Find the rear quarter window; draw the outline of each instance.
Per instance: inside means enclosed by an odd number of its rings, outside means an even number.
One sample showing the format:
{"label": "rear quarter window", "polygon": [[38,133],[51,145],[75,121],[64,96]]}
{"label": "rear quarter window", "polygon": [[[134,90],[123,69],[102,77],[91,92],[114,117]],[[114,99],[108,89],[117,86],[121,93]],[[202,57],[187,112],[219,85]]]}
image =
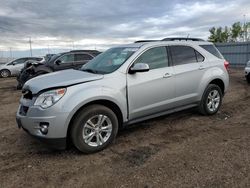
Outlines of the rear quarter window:
{"label": "rear quarter window", "polygon": [[224,58],[217,48],[213,45],[200,45],[200,47],[201,47],[210,53],[217,57],[217,58],[224,59]]}
{"label": "rear quarter window", "polygon": [[179,65],[193,63],[200,62],[204,61],[204,57],[198,52],[193,48],[189,46],[184,46],[178,45],[180,46],[170,46],[171,53],[174,66],[175,65]]}

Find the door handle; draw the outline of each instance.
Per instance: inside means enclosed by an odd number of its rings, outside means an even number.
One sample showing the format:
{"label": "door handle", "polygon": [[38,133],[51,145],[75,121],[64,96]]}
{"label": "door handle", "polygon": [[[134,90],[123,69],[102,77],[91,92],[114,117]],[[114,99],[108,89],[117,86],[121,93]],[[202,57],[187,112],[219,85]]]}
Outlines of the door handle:
{"label": "door handle", "polygon": [[170,73],[165,73],[163,77],[164,78],[168,78],[172,76],[172,74]]}

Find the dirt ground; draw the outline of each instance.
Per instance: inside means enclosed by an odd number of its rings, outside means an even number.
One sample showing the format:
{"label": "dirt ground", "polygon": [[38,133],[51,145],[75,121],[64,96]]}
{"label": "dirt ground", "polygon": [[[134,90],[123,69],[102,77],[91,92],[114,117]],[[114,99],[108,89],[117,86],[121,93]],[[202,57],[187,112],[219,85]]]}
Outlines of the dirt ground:
{"label": "dirt ground", "polygon": [[100,187],[142,187],[146,188],[157,187],[250,187],[250,87],[244,79],[243,70],[230,70],[230,88],[224,99],[222,107],[218,114],[208,117],[199,115],[195,110],[188,110],[148,121],[135,125],[120,132],[116,140],[110,147],[103,151],[95,154],[87,155],[82,154],[72,148],[65,151],[52,151],[38,141],[33,139],[22,130],[18,129],[15,122],[15,116],[21,91],[15,91],[15,78],[0,79],[0,187]]}

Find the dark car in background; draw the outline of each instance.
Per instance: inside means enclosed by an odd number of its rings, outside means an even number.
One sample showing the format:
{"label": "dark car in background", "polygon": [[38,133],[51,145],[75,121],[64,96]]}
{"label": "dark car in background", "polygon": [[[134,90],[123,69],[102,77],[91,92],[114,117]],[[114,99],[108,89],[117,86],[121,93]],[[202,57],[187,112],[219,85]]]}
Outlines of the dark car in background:
{"label": "dark car in background", "polygon": [[72,51],[56,54],[52,56],[46,61],[42,63],[38,62],[27,64],[21,72],[21,73],[17,78],[18,83],[17,88],[17,89],[21,89],[25,82],[30,79],[38,76],[41,75],[57,71],[68,69],[78,69],[82,67],[82,65],[83,65],[93,58],[101,53],[102,52],[100,52],[96,50],[74,50]]}

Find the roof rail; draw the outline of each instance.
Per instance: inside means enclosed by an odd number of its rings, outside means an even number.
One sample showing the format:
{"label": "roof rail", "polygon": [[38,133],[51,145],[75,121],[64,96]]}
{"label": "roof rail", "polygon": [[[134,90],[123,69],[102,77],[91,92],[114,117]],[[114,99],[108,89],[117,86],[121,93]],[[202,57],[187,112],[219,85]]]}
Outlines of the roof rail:
{"label": "roof rail", "polygon": [[83,52],[94,53],[98,53],[100,51],[94,50],[72,50],[69,52]]}
{"label": "roof rail", "polygon": [[205,40],[197,38],[193,38],[183,37],[174,37],[172,38],[165,38],[161,40],[164,41],[177,41],[175,40],[180,41],[184,41],[182,40],[187,41],[205,41]]}
{"label": "roof rail", "polygon": [[138,43],[147,42],[156,42],[161,40],[137,40],[139,41],[135,41],[134,43]]}

